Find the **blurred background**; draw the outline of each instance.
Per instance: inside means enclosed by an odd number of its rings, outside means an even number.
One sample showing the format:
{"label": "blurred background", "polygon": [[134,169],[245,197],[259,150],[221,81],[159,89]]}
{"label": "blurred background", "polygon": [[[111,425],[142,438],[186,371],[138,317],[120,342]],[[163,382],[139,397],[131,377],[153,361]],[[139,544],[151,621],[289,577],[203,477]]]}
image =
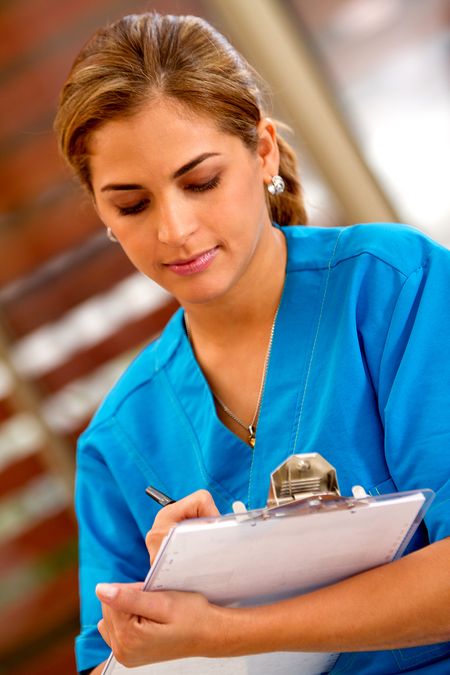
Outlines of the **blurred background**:
{"label": "blurred background", "polygon": [[162,0],[155,2],[114,0],[1,0],[0,7],[0,479],[0,674],[18,675],[74,674],[73,641],[78,625],[76,525],[72,505],[75,441],[103,396],[138,349],[158,334],[176,307],[173,300],[133,270],[118,246],[110,243],[89,202],[73,181],[57,153],[52,124],[59,89],[79,48],[97,27],[124,14],[149,10],[203,16],[224,32],[268,81],[273,93],[272,115],[288,123],[292,130],[289,139],[298,152],[311,225],[330,226],[380,220],[396,220],[416,226],[448,247],[450,243],[449,171],[450,167],[450,5],[449,0]]}

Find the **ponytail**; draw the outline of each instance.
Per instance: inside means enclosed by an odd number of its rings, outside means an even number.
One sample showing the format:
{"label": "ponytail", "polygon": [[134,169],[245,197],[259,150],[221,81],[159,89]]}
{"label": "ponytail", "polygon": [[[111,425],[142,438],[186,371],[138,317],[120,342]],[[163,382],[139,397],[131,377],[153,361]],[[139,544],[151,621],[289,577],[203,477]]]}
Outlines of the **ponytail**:
{"label": "ponytail", "polygon": [[272,220],[281,225],[293,225],[298,224],[303,225],[307,223],[307,216],[303,198],[303,193],[299,178],[298,171],[297,159],[294,151],[287,141],[278,135],[277,140],[280,157],[279,174],[283,179],[285,183],[285,189],[283,193],[273,196],[269,194],[268,199],[270,212]]}

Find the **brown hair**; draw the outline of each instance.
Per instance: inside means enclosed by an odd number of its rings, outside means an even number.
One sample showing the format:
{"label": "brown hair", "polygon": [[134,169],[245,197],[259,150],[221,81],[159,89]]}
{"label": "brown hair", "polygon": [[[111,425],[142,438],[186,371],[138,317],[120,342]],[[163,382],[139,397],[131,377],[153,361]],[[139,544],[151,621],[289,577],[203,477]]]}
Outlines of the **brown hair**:
{"label": "brown hair", "polygon": [[[89,134],[107,121],[135,114],[144,103],[153,97],[164,96],[177,100],[195,112],[212,116],[221,130],[239,137],[248,148],[255,149],[258,140],[257,127],[266,109],[264,86],[255,72],[227,40],[203,19],[192,16],[176,16],[147,13],[127,16],[104,28],[99,29],[86,44],[77,57],[61,93],[55,125],[62,153],[83,184],[92,192],[88,150]],[[285,193],[267,198],[272,219],[283,225],[306,223],[306,216],[298,174],[295,153],[285,140],[278,137],[280,156],[279,172],[286,184]]]}

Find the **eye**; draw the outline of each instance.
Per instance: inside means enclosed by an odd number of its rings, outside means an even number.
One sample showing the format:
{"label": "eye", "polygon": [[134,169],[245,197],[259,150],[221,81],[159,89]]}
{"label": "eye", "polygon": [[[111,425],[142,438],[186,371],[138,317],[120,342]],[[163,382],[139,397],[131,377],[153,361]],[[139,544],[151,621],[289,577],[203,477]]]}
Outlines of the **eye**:
{"label": "eye", "polygon": [[189,184],[184,187],[184,189],[194,192],[201,192],[209,190],[216,188],[219,185],[220,179],[218,175],[211,180],[201,184]]}
{"label": "eye", "polygon": [[145,210],[149,202],[149,199],[141,199],[141,200],[129,206],[117,206],[118,211],[121,216],[135,215]]}

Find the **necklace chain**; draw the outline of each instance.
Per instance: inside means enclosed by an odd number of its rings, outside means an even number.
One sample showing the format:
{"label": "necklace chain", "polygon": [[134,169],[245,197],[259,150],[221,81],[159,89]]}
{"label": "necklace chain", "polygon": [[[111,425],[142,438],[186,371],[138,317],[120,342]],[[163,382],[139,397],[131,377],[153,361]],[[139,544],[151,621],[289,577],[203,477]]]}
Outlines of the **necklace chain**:
{"label": "necklace chain", "polygon": [[[250,446],[254,449],[256,441],[256,425],[258,420],[262,398],[264,390],[267,372],[273,341],[276,321],[279,309],[278,304],[274,317],[271,328],[268,346],[266,352],[262,376],[255,411],[251,423],[248,425],[243,421],[212,391],[214,397],[225,413],[243,428],[247,430],[249,435],[247,441]],[[186,313],[184,314],[187,334],[189,341],[192,346],[192,337],[188,317]]]}

